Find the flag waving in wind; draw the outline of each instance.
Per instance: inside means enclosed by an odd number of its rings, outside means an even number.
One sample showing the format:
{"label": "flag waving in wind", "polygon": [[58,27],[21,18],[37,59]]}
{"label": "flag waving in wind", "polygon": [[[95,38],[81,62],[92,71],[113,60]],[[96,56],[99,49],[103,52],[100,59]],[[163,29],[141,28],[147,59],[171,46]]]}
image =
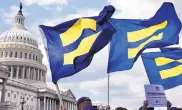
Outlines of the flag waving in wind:
{"label": "flag waving in wind", "polygon": [[113,35],[112,40],[110,44],[110,50],[108,66],[108,72],[112,72],[126,70],[131,69],[134,63],[142,52],[146,49],[149,48],[159,48],[175,44],[178,44],[179,40],[179,35],[178,35],[181,29],[181,23],[175,11],[174,7],[172,3],[164,3],[157,12],[152,18],[146,20],[118,19],[110,19],[110,23],[115,27],[117,32]]}
{"label": "flag waving in wind", "polygon": [[108,21],[113,14],[115,10],[113,6],[105,6],[103,10],[99,15],[100,16],[90,17],[80,18],[65,22],[56,26],[52,27],[41,25],[39,26],[46,40],[46,49],[48,54],[50,67],[52,74],[52,80],[55,84],[61,78],[67,77],[72,75],[82,70],[88,66],[91,62],[94,54],[101,50],[104,47],[109,43],[115,30],[112,26]]}
{"label": "flag waving in wind", "polygon": [[167,47],[164,52],[156,52],[146,53],[142,54],[142,57],[143,63],[145,67],[149,80],[151,84],[158,84],[163,86],[165,90],[166,89],[169,89],[177,86],[182,84],[182,49],[172,48],[168,49],[173,51],[167,51]]}

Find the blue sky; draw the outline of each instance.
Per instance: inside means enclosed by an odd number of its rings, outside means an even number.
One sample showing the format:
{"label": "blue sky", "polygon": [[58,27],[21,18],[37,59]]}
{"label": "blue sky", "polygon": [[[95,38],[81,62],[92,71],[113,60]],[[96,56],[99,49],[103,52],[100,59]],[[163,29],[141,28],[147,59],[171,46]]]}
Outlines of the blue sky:
{"label": "blue sky", "polygon": [[[182,22],[182,7],[181,9],[182,1],[180,0],[118,0],[22,0],[23,4],[23,11],[25,18],[25,27],[32,33],[39,43],[39,47],[44,54],[43,63],[48,67],[47,78],[47,85],[51,88],[55,89],[55,88],[51,81],[51,76],[47,60],[43,46],[42,39],[39,31],[37,26],[40,24],[50,25],[53,26],[57,24],[74,18],[88,16],[94,16],[98,15],[105,5],[112,4],[117,10],[113,17],[118,18],[127,18],[146,19],[152,17],[154,14],[164,1],[171,1],[173,2],[179,17]],[[107,72],[106,74],[108,55],[108,45],[102,51],[96,54],[90,66],[77,74],[72,76],[68,78],[60,79],[59,84],[60,88],[65,89],[70,88],[73,92],[77,98],[84,96],[89,96],[93,101],[98,103],[107,104]],[[127,71],[112,73],[111,76],[111,81],[110,102],[113,110],[117,106],[121,106],[126,107],[130,110],[135,110],[140,107],[145,99],[143,84],[148,84],[148,79],[145,72],[143,65],[140,58],[139,58],[134,66],[131,70]],[[17,13],[19,9],[19,0],[2,0],[0,4],[0,33],[1,33],[11,28],[14,22],[14,18]],[[182,93],[178,91],[182,91],[182,87],[180,86],[173,89],[166,91],[167,97],[173,104],[175,106],[179,106],[179,96],[182,97]],[[180,44],[181,47],[181,41]]]}

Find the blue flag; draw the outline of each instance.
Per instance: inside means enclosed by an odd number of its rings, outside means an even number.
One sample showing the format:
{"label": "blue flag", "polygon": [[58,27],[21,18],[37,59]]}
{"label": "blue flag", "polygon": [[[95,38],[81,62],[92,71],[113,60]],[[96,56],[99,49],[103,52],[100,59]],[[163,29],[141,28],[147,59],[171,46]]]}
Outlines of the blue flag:
{"label": "blue flag", "polygon": [[99,15],[100,16],[90,17],[80,18],[65,22],[53,27],[46,26],[42,25],[39,26],[46,39],[46,47],[49,59],[50,68],[52,73],[52,80],[55,84],[61,78],[67,77],[72,75],[84,69],[90,64],[95,53],[99,51],[109,43],[115,31],[115,30],[112,26],[108,21],[113,14],[115,10],[113,6],[105,6],[103,10]]}
{"label": "blue flag", "polygon": [[108,66],[108,73],[118,71],[126,70],[131,69],[134,63],[142,52],[147,48],[159,48],[175,44],[178,44],[179,40],[179,35],[178,35],[181,29],[181,23],[175,11],[174,7],[172,3],[164,3],[157,12],[152,18],[146,20],[118,19],[110,19],[110,23],[115,27],[117,32],[113,35],[112,40],[110,44],[110,50]]}
{"label": "blue flag", "polygon": [[173,51],[155,52],[147,53],[143,53],[142,56],[143,63],[145,67],[149,80],[151,84],[158,84],[163,86],[165,90],[168,89],[175,87],[182,84],[182,49],[176,49],[178,50],[173,49]]}
{"label": "blue flag", "polygon": [[163,52],[171,52],[180,50],[180,52],[182,48],[178,47],[168,47],[166,48],[161,48],[159,49]]}

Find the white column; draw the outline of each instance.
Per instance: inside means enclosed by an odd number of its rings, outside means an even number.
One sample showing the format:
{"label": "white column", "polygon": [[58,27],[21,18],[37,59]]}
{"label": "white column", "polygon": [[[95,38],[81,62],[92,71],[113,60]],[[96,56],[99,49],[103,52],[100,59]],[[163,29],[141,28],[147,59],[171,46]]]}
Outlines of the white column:
{"label": "white column", "polygon": [[13,76],[13,66],[11,66],[11,71],[10,76],[11,80]]}
{"label": "white column", "polygon": [[52,109],[53,110],[54,110],[54,100],[52,98],[52,105],[51,103]]}
{"label": "white column", "polygon": [[22,77],[22,79],[24,79],[25,73],[25,66],[23,66]]}
{"label": "white column", "polygon": [[70,110],[70,102],[68,102],[68,109]]}
{"label": "white column", "polygon": [[46,97],[44,97],[44,110],[46,110]]}
{"label": "white column", "polygon": [[40,98],[38,98],[38,110],[40,110],[40,106],[41,102],[40,104]]}
{"label": "white column", "polygon": [[36,80],[36,72],[34,67],[33,70],[33,80]]}
{"label": "white column", "polygon": [[38,98],[37,96],[36,108],[36,110],[40,110],[38,108],[39,103]]}
{"label": "white column", "polygon": [[37,81],[39,81],[39,74],[40,70],[38,69],[37,68],[38,73],[37,71]]}
{"label": "white column", "polygon": [[54,105],[55,103],[54,107],[55,105],[54,110],[56,110],[56,99]]}
{"label": "white column", "polygon": [[41,73],[41,81],[44,81],[43,70]]}
{"label": "white column", "polygon": [[16,79],[18,79],[19,73],[19,66],[17,66],[16,77]]}
{"label": "white column", "polygon": [[30,66],[29,69],[27,73],[27,78],[30,79]]}
{"label": "white column", "polygon": [[49,100],[48,102],[49,99],[47,97],[47,105],[46,110],[49,110],[48,106],[49,104]]}
{"label": "white column", "polygon": [[50,108],[52,108],[51,104],[52,106],[51,99],[50,97],[49,104],[49,110],[53,110]]}

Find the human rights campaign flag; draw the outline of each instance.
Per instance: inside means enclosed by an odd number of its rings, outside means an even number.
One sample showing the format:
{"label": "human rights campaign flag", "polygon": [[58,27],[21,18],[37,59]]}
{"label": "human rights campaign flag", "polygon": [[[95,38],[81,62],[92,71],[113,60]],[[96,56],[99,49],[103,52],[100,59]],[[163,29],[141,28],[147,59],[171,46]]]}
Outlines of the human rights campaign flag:
{"label": "human rights campaign flag", "polygon": [[123,19],[110,19],[110,23],[116,28],[117,32],[113,35],[112,40],[110,44],[110,50],[108,66],[108,73],[118,71],[126,70],[131,69],[134,63],[142,52],[147,48],[159,48],[175,44],[178,44],[179,39],[178,35],[181,29],[181,23],[175,11],[174,7],[172,3],[164,3],[153,17],[149,19],[145,20],[141,20]]}
{"label": "human rights campaign flag", "polygon": [[90,17],[80,18],[72,20],[65,22],[53,27],[41,25],[39,26],[46,40],[46,47],[45,45],[48,54],[50,67],[52,74],[52,81],[55,83],[61,78],[67,77],[72,75],[82,70],[88,66],[91,62],[94,54],[96,53],[109,43],[115,30],[112,26],[108,21],[114,12],[115,10],[113,6],[106,6],[103,10],[99,15],[100,16]]}
{"label": "human rights campaign flag", "polygon": [[182,84],[182,49],[178,49],[178,50],[159,52],[143,53],[142,56],[143,63],[145,67],[148,77],[149,80],[151,84],[158,84],[163,86],[165,90],[166,89],[169,89],[177,86]]}
{"label": "human rights campaign flag", "polygon": [[159,49],[163,52],[167,52],[180,51],[182,50],[182,48],[178,47],[167,47],[165,48],[161,48]]}

